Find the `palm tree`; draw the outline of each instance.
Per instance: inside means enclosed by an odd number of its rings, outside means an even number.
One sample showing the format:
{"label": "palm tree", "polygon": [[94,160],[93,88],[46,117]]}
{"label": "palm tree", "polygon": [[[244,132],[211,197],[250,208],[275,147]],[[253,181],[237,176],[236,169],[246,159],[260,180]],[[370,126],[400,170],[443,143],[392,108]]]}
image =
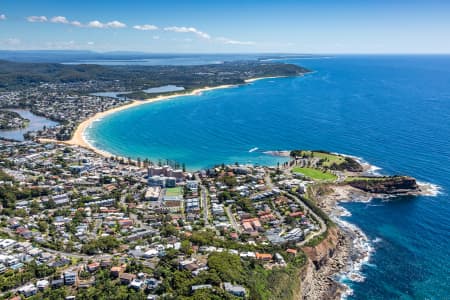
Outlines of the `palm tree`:
{"label": "palm tree", "polygon": [[141,161],[140,157],[137,157],[137,163],[138,167],[141,167]]}

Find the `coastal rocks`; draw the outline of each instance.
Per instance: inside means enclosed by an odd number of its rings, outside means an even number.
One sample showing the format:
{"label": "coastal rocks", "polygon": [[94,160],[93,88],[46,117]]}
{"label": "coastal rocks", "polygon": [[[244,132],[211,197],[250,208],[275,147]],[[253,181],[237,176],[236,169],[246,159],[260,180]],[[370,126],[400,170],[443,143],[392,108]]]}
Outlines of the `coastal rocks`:
{"label": "coastal rocks", "polygon": [[355,159],[349,156],[344,156],[344,160],[338,164],[335,163],[331,164],[330,169],[339,171],[358,172],[363,172],[364,168],[362,164],[361,164]]}
{"label": "coastal rocks", "polygon": [[419,191],[419,187],[415,179],[411,177],[407,176],[389,176],[387,177],[358,177],[352,178],[348,182],[349,185],[355,188],[362,190],[366,192],[377,194],[406,194]]}
{"label": "coastal rocks", "polygon": [[289,157],[290,155],[290,151],[284,150],[286,151],[280,150],[276,150],[278,151],[266,151],[262,153],[273,156],[285,157]]}
{"label": "coastal rocks", "polygon": [[332,277],[334,274],[343,268],[348,260],[349,253],[348,249],[350,249],[349,245],[350,241],[340,231],[336,226],[329,229],[327,238],[314,247],[304,247],[303,250],[308,258],[308,263],[303,274],[302,283],[302,295],[301,299],[339,299],[341,295],[345,292],[346,287],[335,281]]}

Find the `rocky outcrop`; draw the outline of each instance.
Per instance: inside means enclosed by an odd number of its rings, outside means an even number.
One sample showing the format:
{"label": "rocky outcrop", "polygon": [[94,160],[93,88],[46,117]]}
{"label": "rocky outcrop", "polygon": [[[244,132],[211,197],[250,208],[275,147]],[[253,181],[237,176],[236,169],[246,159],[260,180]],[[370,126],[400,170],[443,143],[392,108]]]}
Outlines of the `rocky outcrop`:
{"label": "rocky outcrop", "polygon": [[341,171],[356,172],[363,172],[364,170],[363,166],[355,159],[351,157],[346,156],[345,158],[344,156],[344,161],[339,164],[333,163],[329,169]]}
{"label": "rocky outcrop", "polygon": [[290,155],[290,151],[284,150],[278,150],[274,151],[268,151],[262,152],[265,154],[274,156],[285,157],[289,157]]}
{"label": "rocky outcrop", "polygon": [[351,186],[358,189],[362,190],[366,192],[380,194],[405,194],[417,192],[419,191],[419,187],[415,179],[411,177],[407,176],[391,176],[387,177],[363,177],[351,178],[347,183]]}
{"label": "rocky outcrop", "polygon": [[308,258],[308,263],[304,270],[302,278],[302,291],[300,299],[310,300],[321,299],[339,299],[345,287],[333,280],[331,276],[343,268],[348,258],[349,250],[348,241],[345,236],[341,233],[337,227],[332,227],[328,229],[328,237],[316,246],[312,247],[304,247],[303,250]]}

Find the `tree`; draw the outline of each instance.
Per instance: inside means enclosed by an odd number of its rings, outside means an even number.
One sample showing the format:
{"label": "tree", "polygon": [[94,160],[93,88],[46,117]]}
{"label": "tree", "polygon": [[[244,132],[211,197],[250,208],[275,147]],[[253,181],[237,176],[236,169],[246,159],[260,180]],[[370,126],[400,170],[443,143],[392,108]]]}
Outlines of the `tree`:
{"label": "tree", "polygon": [[56,207],[56,202],[52,199],[47,200],[49,201],[44,202],[44,208],[48,209],[52,209]]}
{"label": "tree", "polygon": [[146,169],[149,165],[149,160],[150,159],[146,158],[144,160],[144,166]]}
{"label": "tree", "polygon": [[230,282],[236,282],[240,283],[244,281],[244,269],[240,257],[237,255],[226,252],[214,252],[209,255],[208,260],[208,266],[212,272],[216,272],[223,281]]}
{"label": "tree", "polygon": [[46,233],[48,229],[48,223],[44,221],[39,221],[38,224],[38,228],[41,233]]}
{"label": "tree", "polygon": [[181,243],[180,250],[187,255],[193,254],[192,253],[191,245],[189,241],[189,240],[183,240]]}
{"label": "tree", "polygon": [[30,214],[33,215],[37,214],[40,210],[40,206],[38,202],[35,200],[33,200],[30,205]]}
{"label": "tree", "polygon": [[140,167],[141,167],[141,158],[139,157],[137,157],[137,166]]}

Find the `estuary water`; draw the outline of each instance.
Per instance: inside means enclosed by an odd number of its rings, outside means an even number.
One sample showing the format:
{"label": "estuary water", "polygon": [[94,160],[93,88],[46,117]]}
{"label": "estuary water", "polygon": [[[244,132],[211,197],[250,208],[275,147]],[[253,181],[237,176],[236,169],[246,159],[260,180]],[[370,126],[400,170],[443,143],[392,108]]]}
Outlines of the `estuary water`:
{"label": "estuary water", "polygon": [[19,141],[24,141],[24,134],[29,131],[34,131],[43,129],[45,127],[52,127],[58,125],[58,123],[44,117],[38,116],[34,114],[28,110],[24,109],[7,109],[5,110],[17,112],[20,116],[26,119],[30,120],[30,121],[27,127],[23,128],[9,130],[0,130],[0,137],[11,139]]}
{"label": "estuary water", "polygon": [[439,187],[441,192],[435,197],[403,197],[386,200],[376,199],[368,203],[346,203],[342,205],[352,214],[344,218],[364,231],[375,251],[368,262],[362,267],[361,272],[365,280],[358,282],[342,279],[354,290],[348,299],[450,299],[450,203],[448,193],[450,186],[450,56],[329,56],[324,58],[294,59],[284,61],[305,66],[314,72],[301,77],[260,80],[243,86],[206,92],[198,96],[181,97],[168,101],[140,106],[111,115],[93,124],[87,131],[87,138],[98,148],[123,156],[157,159],[170,159],[185,163],[191,169],[206,167],[225,162],[275,164],[280,158],[265,155],[263,151],[293,149],[321,149],[358,156],[379,167],[382,174],[406,174]]}

